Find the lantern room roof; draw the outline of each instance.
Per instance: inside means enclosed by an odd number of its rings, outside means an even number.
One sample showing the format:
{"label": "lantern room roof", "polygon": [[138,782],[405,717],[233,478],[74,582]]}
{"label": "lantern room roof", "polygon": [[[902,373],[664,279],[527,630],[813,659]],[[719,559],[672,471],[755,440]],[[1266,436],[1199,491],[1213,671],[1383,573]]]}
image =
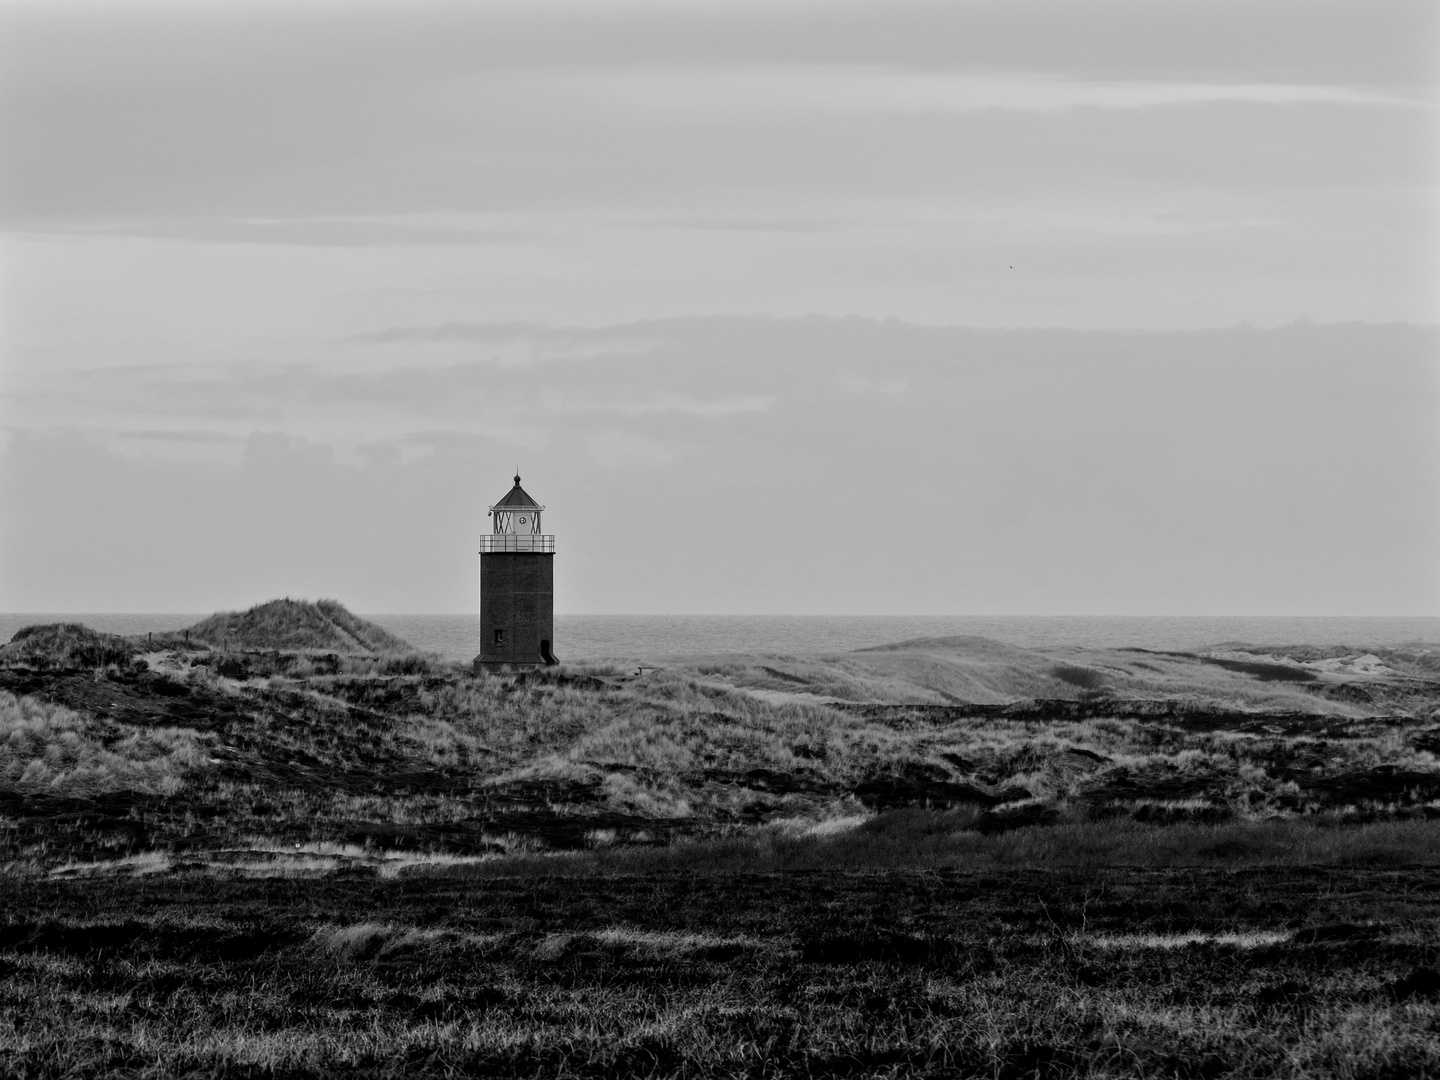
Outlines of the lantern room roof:
{"label": "lantern room roof", "polygon": [[492,510],[498,509],[511,510],[524,508],[541,510],[545,509],[529,496],[520,485],[520,477],[517,473],[514,479],[515,483],[513,488],[498,502],[491,507]]}

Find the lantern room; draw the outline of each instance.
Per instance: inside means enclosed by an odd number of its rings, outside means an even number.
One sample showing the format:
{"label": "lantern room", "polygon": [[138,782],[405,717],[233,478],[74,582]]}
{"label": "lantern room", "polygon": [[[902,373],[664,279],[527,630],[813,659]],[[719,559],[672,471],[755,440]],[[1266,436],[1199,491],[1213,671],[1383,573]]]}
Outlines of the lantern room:
{"label": "lantern room", "polygon": [[521,477],[517,474],[514,478],[514,486],[503,498],[488,508],[492,521],[492,533],[482,538],[482,553],[512,551],[554,552],[554,537],[541,533],[541,514],[545,507],[535,501],[521,486]]}
{"label": "lantern room", "polygon": [[514,478],[514,487],[496,504],[488,508],[494,521],[493,534],[540,534],[540,514],[545,509],[526,493],[521,486],[521,477],[517,474]]}

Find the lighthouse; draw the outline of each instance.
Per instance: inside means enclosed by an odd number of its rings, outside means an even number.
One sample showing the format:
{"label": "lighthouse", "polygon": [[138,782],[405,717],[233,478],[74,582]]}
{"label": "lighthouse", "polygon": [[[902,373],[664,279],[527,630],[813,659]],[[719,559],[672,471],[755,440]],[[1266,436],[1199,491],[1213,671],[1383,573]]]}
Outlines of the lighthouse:
{"label": "lighthouse", "polygon": [[541,532],[541,513],[545,509],[524,491],[517,473],[512,490],[488,509],[494,525],[491,533],[480,538],[480,616],[482,648],[474,663],[477,673],[485,665],[534,665],[558,663],[553,652],[553,575],[554,537]]}

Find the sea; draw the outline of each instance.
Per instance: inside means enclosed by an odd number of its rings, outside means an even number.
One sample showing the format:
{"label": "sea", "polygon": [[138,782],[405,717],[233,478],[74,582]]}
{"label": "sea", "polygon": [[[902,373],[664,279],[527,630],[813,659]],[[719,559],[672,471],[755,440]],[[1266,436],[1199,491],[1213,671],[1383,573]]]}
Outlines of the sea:
{"label": "sea", "polygon": [[[1349,646],[1358,650],[1413,643],[1440,644],[1440,617],[1224,616],[1076,616],[586,615],[556,615],[555,652],[561,661],[638,660],[737,653],[760,653],[776,655],[831,654],[920,638],[975,635],[1022,647],[1134,647],[1158,650],[1191,651],[1229,644]],[[478,619],[475,615],[369,614],[364,616],[421,650],[467,661],[479,651]],[[0,642],[8,641],[19,628],[40,623],[78,622],[97,630],[122,634],[170,631],[194,624],[210,613],[65,614],[19,613],[0,615]]]}

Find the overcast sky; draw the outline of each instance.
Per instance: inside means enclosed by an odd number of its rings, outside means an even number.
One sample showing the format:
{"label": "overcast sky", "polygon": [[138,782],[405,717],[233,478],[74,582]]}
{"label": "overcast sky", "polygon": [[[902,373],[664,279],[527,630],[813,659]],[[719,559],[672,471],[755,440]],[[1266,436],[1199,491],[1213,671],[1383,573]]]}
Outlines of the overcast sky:
{"label": "overcast sky", "polygon": [[518,465],[557,536],[557,611],[1011,614],[1440,614],[1440,230],[1437,226],[1439,7],[1381,0],[800,2],[135,3],[0,2],[0,611],[209,611],[284,596],[334,596],[358,611],[465,612],[476,608],[476,539]]}

